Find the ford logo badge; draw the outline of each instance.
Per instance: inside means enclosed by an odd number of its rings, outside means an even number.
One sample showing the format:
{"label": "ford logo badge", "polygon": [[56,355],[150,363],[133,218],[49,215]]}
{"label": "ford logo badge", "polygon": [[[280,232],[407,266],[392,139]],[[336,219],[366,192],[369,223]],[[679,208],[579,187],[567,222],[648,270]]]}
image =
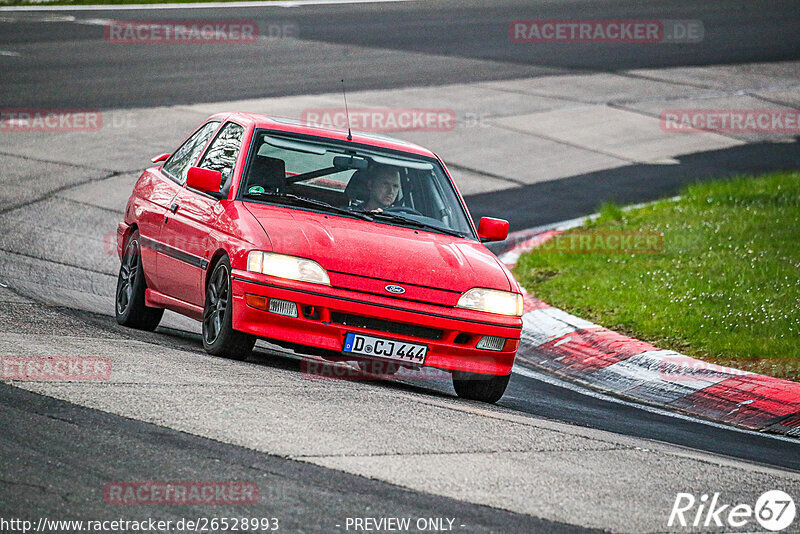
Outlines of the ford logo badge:
{"label": "ford logo badge", "polygon": [[404,294],[406,290],[402,287],[397,285],[385,285],[385,290],[391,293],[396,294]]}

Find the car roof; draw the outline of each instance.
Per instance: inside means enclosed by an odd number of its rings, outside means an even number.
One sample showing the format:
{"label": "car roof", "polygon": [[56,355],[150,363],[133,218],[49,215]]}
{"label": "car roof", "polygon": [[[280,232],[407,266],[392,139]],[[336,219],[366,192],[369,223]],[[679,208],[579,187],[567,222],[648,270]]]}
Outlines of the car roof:
{"label": "car roof", "polygon": [[[305,135],[315,136],[334,140],[347,142],[347,130],[310,124],[301,120],[248,112],[227,112],[213,115],[208,119],[232,120],[243,125],[252,125],[256,128],[261,128]],[[428,157],[436,157],[434,153],[427,149],[412,143],[382,135],[353,131],[351,142],[363,145],[415,154]]]}

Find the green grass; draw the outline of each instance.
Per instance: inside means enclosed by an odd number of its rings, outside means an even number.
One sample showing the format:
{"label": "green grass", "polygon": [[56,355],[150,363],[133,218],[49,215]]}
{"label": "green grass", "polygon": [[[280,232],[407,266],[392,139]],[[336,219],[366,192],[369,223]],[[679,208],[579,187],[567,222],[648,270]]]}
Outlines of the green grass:
{"label": "green grass", "polygon": [[730,180],[692,185],[683,191],[680,200],[666,200],[627,212],[610,203],[601,207],[599,219],[571,232],[602,231],[654,231],[663,233],[663,252],[652,254],[602,254],[530,253],[520,258],[514,273],[529,291],[550,304],[614,330],[700,359],[797,380],[800,361],[800,172],[785,172],[756,177],[741,177]]}

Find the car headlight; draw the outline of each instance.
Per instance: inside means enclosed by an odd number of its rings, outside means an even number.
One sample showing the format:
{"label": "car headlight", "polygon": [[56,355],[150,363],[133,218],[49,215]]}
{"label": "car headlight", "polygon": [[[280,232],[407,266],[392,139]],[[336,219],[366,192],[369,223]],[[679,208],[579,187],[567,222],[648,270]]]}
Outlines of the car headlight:
{"label": "car headlight", "polygon": [[261,251],[252,251],[248,254],[247,271],[283,278],[318,284],[330,285],[330,279],[325,270],[316,262],[309,259]]}
{"label": "car headlight", "polygon": [[463,294],[458,301],[457,307],[507,315],[521,316],[523,313],[523,299],[521,294],[484,288],[473,288]]}

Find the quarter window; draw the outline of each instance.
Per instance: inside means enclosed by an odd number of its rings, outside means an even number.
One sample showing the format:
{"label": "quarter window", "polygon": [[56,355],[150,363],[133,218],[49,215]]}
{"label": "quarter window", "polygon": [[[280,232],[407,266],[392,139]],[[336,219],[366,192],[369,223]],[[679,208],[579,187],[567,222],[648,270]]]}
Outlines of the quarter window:
{"label": "quarter window", "polygon": [[193,165],[219,125],[219,121],[211,121],[204,125],[191,136],[167,161],[163,166],[162,171],[175,181],[182,185],[186,182],[189,167]]}
{"label": "quarter window", "polygon": [[240,149],[244,132],[244,128],[238,124],[232,123],[227,123],[213,142],[198,167],[218,171],[222,174],[221,186],[220,191],[228,189],[233,172]]}

